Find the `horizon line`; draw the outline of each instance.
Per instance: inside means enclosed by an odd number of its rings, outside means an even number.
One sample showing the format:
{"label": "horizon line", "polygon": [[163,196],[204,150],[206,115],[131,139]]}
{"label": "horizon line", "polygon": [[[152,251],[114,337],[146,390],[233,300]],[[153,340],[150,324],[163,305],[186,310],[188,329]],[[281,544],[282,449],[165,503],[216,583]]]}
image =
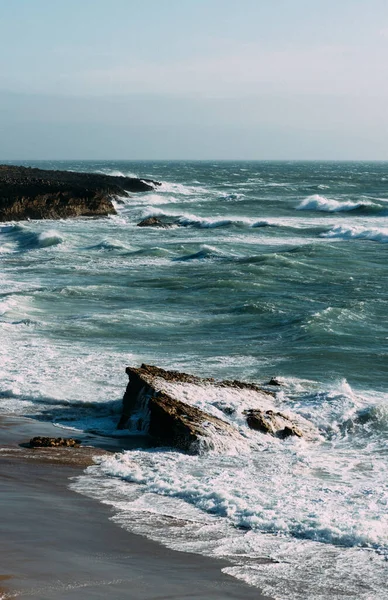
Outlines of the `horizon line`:
{"label": "horizon line", "polygon": [[3,161],[9,163],[13,161],[20,162],[72,162],[76,161],[85,162],[169,162],[365,162],[369,163],[380,162],[388,162],[388,158],[373,158],[363,159],[345,158],[341,159],[319,158],[292,158],[265,158],[257,159],[251,158],[247,159],[241,158],[232,159],[234,158],[209,158],[205,159],[195,158],[175,158],[171,159],[167,158],[92,158],[14,158],[10,159],[4,158],[0,158],[0,162]]}

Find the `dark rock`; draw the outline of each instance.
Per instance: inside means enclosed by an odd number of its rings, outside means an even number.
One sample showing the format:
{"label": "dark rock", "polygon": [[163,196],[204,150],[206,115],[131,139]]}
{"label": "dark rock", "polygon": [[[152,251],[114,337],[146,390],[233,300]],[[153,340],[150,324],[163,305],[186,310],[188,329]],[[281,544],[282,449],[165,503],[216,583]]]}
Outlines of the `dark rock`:
{"label": "dark rock", "polygon": [[238,430],[228,423],[175,397],[163,390],[163,384],[175,383],[180,384],[209,385],[218,385],[212,378],[207,379],[175,371],[167,371],[151,365],[142,364],[140,368],[127,367],[126,372],[130,379],[123,400],[123,413],[117,428],[124,429],[129,425],[154,437],[157,443],[170,446],[177,447],[188,452],[197,452],[203,447],[213,448],[217,445],[234,443],[243,440]]}
{"label": "dark rock", "polygon": [[140,371],[148,376],[157,377],[169,382],[176,383],[209,384],[219,387],[224,387],[245,390],[250,390],[260,392],[266,395],[273,396],[273,392],[268,392],[256,384],[237,380],[222,380],[220,381],[213,378],[205,378],[190,374],[174,370],[167,370],[151,365],[143,363],[139,369],[128,367],[126,371],[128,375],[134,371],[138,372]]}
{"label": "dark rock", "polygon": [[16,166],[0,165],[0,221],[35,219],[53,219],[86,216],[105,216],[116,212],[112,203],[111,199],[118,196],[128,197],[128,192],[139,192],[152,190],[161,183],[148,180],[91,173],[83,173],[67,171],[46,170]]}
{"label": "dark rock", "polygon": [[214,406],[219,410],[225,414],[225,415],[230,416],[236,413],[235,408],[223,402],[213,402],[213,406]]}
{"label": "dark rock", "polygon": [[144,414],[146,415],[148,410],[148,404],[150,397],[157,393],[155,389],[148,382],[147,373],[143,374],[143,364],[140,369],[128,367],[126,370],[129,380],[123,399],[123,408],[121,417],[118,425],[118,429],[126,429],[129,420],[133,415],[138,414],[139,416],[136,420],[136,428],[140,431],[146,431],[147,426],[141,416]]}
{"label": "dark rock", "polygon": [[139,369],[134,369],[130,367],[126,368],[126,372],[129,376],[129,373],[134,371],[138,372],[141,371],[143,376],[146,375],[147,377],[151,376],[153,378],[157,377],[169,382],[178,383],[188,383],[199,384],[204,382],[209,383],[215,383],[215,379],[211,378],[203,378],[191,374],[187,374],[179,371],[171,370],[165,370],[161,368],[143,363]]}
{"label": "dark rock", "polygon": [[236,380],[224,380],[216,384],[222,387],[226,387],[238,389],[243,390],[249,390],[265,394],[268,396],[275,397],[275,395],[273,392],[265,390],[256,384],[253,383],[243,382]]}
{"label": "dark rock", "polygon": [[42,437],[38,436],[31,439],[29,443],[30,447],[36,448],[49,447],[79,447],[81,441],[73,438],[58,438]]}
{"label": "dark rock", "polygon": [[312,439],[317,433],[313,426],[301,418],[292,418],[267,407],[273,405],[273,396],[264,391],[257,385],[236,381],[217,381],[212,378],[204,378],[176,371],[169,371],[150,365],[142,364],[140,368],[127,367],[126,372],[130,378],[123,400],[123,409],[118,428],[136,430],[152,436],[158,444],[176,447],[189,452],[197,452],[202,448],[220,448],[240,443],[246,444],[237,426],[211,414],[190,403],[190,398],[207,396],[212,397],[212,406],[224,412],[226,418],[236,412],[234,405],[230,403],[230,392],[223,398],[222,389],[234,389],[238,391],[246,392],[240,399],[246,402],[248,397],[254,407],[261,406],[266,408],[254,408],[242,412],[247,418],[247,425],[254,430],[284,439],[290,435],[301,436]]}
{"label": "dark rock", "polygon": [[200,450],[202,441],[203,446],[209,446],[206,441],[210,427],[212,436],[216,435],[225,436],[230,439],[239,437],[238,431],[224,421],[201,410],[178,400],[164,393],[161,393],[150,398],[149,404],[150,416],[149,434],[161,444],[177,447],[188,452],[196,452]]}
{"label": "dark rock", "polygon": [[267,385],[276,386],[280,386],[283,384],[276,378],[271,378]]}
{"label": "dark rock", "polygon": [[303,437],[303,434],[300,429],[293,425],[294,426],[286,426],[283,430],[279,430],[277,433],[277,437],[281,439],[285,439],[291,436],[302,437]]}
{"label": "dark rock", "polygon": [[139,227],[147,227],[164,228],[168,228],[172,226],[171,224],[164,223],[159,219],[155,217],[150,217],[143,220],[136,225]]}
{"label": "dark rock", "polygon": [[289,417],[281,413],[270,410],[265,411],[257,409],[252,409],[244,411],[246,417],[248,426],[252,429],[278,437],[282,439],[291,436],[303,437],[303,433]]}

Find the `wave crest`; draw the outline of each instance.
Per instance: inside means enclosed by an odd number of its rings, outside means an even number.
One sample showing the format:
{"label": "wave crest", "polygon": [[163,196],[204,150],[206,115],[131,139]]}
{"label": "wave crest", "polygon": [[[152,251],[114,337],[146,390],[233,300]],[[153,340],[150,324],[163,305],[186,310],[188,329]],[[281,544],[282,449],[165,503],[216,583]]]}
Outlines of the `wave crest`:
{"label": "wave crest", "polygon": [[31,250],[41,248],[46,248],[60,244],[64,241],[60,233],[55,230],[48,230],[40,233],[33,231],[33,230],[22,225],[14,225],[6,227],[0,231],[4,235],[6,243],[16,244],[19,250]]}
{"label": "wave crest", "polygon": [[183,256],[173,259],[175,261],[182,262],[194,260],[213,259],[219,259],[226,258],[226,254],[215,248],[211,246],[203,245],[199,251],[188,255]]}
{"label": "wave crest", "polygon": [[348,226],[339,225],[334,227],[329,231],[321,234],[321,237],[330,238],[335,238],[347,240],[357,239],[374,241],[381,243],[388,243],[388,227],[376,227],[368,228],[360,225]]}
{"label": "wave crest", "polygon": [[346,212],[363,209],[364,210],[381,210],[384,208],[379,204],[375,204],[369,200],[365,200],[356,202],[349,200],[343,202],[333,199],[327,198],[318,194],[315,194],[304,199],[296,208],[298,210],[307,210],[325,212]]}

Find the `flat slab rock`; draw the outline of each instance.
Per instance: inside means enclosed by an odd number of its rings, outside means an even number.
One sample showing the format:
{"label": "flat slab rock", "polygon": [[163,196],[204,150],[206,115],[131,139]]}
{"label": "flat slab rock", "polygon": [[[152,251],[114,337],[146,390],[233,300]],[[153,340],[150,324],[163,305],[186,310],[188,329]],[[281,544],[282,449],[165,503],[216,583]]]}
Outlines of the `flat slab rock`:
{"label": "flat slab rock", "polygon": [[[245,419],[247,426],[258,433],[284,439],[290,436],[312,438],[315,433],[313,426],[302,418],[286,415],[275,410],[274,395],[262,389],[258,385],[234,380],[218,381],[212,378],[204,378],[176,371],[169,371],[150,365],[144,364],[139,368],[129,367],[125,370],[130,378],[123,399],[123,409],[118,428],[136,430],[150,434],[158,444],[175,447],[188,452],[196,453],[206,449],[221,449],[229,445],[235,446],[247,444],[244,436],[234,420],[235,413]],[[209,411],[214,407],[213,414]]]}
{"label": "flat slab rock", "polygon": [[106,175],[102,174],[40,169],[20,166],[0,165],[0,222],[13,220],[69,218],[83,216],[104,216],[116,213],[111,199],[117,196],[128,196],[128,192],[144,192],[154,190],[160,183],[152,180]]}

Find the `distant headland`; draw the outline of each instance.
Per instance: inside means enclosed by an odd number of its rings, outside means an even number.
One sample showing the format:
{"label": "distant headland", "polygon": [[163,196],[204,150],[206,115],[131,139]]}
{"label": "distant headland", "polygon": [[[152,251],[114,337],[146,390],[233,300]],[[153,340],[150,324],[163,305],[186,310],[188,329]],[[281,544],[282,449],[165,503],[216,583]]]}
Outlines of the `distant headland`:
{"label": "distant headland", "polygon": [[91,173],[40,169],[20,166],[0,165],[0,222],[33,219],[55,219],[81,217],[87,216],[96,217],[104,216],[117,213],[112,203],[112,198],[119,196],[127,197],[129,192],[144,192],[152,190],[161,183],[151,180]]}

